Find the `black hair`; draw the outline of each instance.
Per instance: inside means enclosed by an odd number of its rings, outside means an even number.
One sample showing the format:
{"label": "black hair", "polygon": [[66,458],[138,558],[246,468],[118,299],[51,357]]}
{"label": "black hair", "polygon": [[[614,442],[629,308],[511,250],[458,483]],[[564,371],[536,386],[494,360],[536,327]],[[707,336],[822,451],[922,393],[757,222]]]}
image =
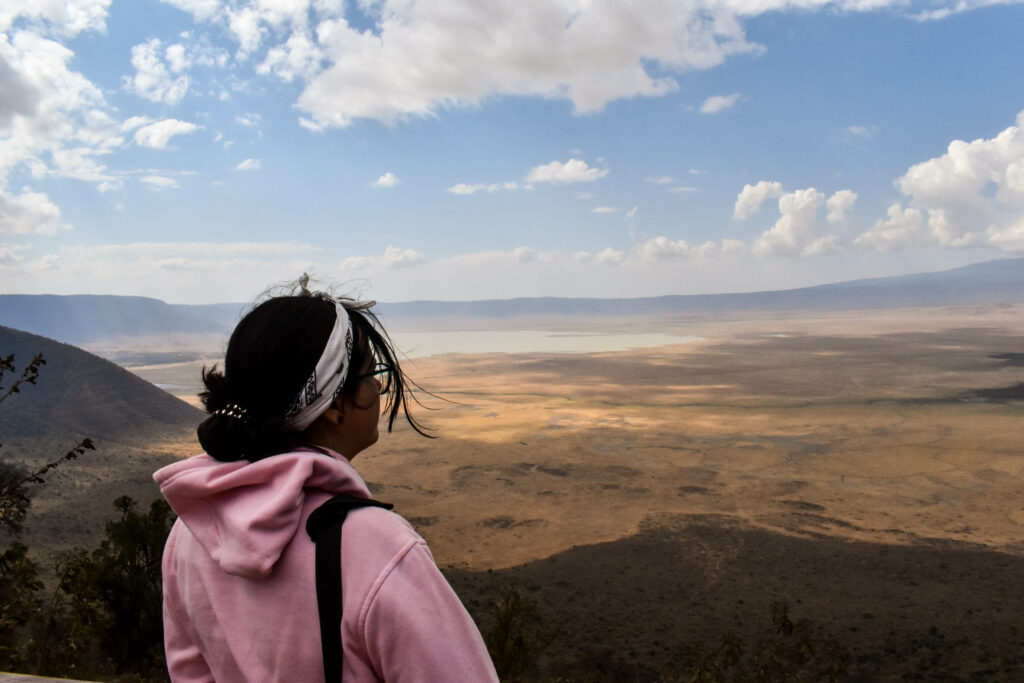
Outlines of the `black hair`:
{"label": "black hair", "polygon": [[353,329],[353,345],[348,374],[340,392],[354,398],[361,382],[360,369],[369,364],[381,364],[389,368],[383,412],[387,415],[389,433],[400,412],[417,433],[430,437],[410,413],[408,400],[418,400],[410,391],[418,386],[404,375],[390,339],[372,308],[374,302],[362,302],[305,292],[297,295],[275,296],[258,305],[242,318],[231,335],[225,356],[223,373],[215,366],[202,372],[205,389],[199,396],[210,416],[197,428],[198,440],[208,454],[221,461],[258,460],[306,444],[302,433],[286,424],[287,411],[313,371],[328,341],[336,320],[335,300],[347,310]]}

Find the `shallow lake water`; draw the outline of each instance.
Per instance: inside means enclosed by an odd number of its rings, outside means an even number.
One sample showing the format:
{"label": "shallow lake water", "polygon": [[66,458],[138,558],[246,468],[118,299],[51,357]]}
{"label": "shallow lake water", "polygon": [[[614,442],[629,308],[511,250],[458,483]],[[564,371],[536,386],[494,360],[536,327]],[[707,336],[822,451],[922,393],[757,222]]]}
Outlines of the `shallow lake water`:
{"label": "shallow lake water", "polygon": [[409,358],[458,353],[464,354],[487,353],[591,353],[633,349],[694,342],[699,337],[658,333],[621,334],[617,333],[579,333],[538,330],[490,331],[398,332],[391,335],[400,352]]}
{"label": "shallow lake water", "polygon": [[[484,330],[480,331],[414,332],[396,332],[391,335],[401,358],[418,358],[446,354],[515,353],[594,353],[688,343],[701,338],[693,336],[658,333],[637,333],[633,334],[536,330]],[[199,405],[197,395],[202,389],[201,368],[223,363],[221,359],[205,358],[201,360],[143,365],[129,365],[127,369],[168,392],[194,405]]]}

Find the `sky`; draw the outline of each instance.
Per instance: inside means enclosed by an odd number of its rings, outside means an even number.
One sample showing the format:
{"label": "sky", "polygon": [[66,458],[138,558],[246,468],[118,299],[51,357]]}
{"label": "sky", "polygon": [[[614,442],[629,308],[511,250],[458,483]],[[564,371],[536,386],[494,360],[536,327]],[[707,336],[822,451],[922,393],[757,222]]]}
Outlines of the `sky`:
{"label": "sky", "polygon": [[273,284],[307,273],[350,294],[384,301],[485,299],[529,296],[626,297],[780,289],[861,278],[945,269],[1024,252],[1024,3],[1011,0],[342,0],[0,0],[0,293],[143,295],[178,303],[246,302]]}

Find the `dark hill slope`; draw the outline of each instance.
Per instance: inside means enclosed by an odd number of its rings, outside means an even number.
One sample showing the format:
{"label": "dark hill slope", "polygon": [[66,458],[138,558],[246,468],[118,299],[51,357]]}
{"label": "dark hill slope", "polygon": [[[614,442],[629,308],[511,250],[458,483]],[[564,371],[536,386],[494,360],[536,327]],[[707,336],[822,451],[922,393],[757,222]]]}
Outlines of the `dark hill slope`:
{"label": "dark hill slope", "polygon": [[[75,347],[32,334],[0,326],[0,355],[14,354],[18,372],[38,353],[42,353],[46,361],[35,386],[26,386],[19,394],[13,395],[0,406],[0,437],[30,438],[36,436],[89,437],[99,442],[136,442],[139,438],[196,425],[201,420],[202,412],[108,361]],[[7,374],[2,385],[9,387],[14,378]]]}
{"label": "dark hill slope", "polygon": [[[540,667],[526,680],[668,680],[1021,681],[1024,662],[1018,631],[1024,596],[1019,588],[1024,571],[1024,557],[971,544],[905,535],[906,545],[850,541],[817,534],[802,536],[769,531],[726,516],[693,516],[649,521],[638,535],[602,544],[582,546],[522,566],[477,573],[452,568],[444,572],[479,624],[494,623],[495,597],[515,586],[527,600],[504,609],[533,640],[525,641],[538,656]],[[845,652],[845,674],[834,680],[817,668],[786,676],[780,663],[816,662],[819,667]],[[773,602],[786,602],[794,629],[790,634],[772,623]],[[721,665],[719,676],[689,676],[699,663]],[[743,668],[731,676],[730,653]],[[754,673],[763,666],[775,675],[758,678]]]}

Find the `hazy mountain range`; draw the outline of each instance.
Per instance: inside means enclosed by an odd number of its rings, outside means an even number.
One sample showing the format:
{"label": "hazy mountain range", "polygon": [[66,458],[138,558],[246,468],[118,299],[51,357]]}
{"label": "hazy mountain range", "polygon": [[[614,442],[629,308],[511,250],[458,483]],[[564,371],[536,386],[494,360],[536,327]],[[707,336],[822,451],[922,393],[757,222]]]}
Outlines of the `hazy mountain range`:
{"label": "hazy mountain range", "polygon": [[796,289],[747,293],[695,295],[670,295],[655,297],[612,299],[543,297],[503,300],[454,302],[421,301],[382,304],[380,309],[390,317],[428,317],[436,315],[472,316],[505,318],[519,315],[602,316],[631,315],[659,315],[755,311],[811,310],[839,310],[936,306],[1024,301],[1024,258],[995,260],[939,272],[858,280]]}
{"label": "hazy mountain range", "polygon": [[148,335],[221,333],[233,327],[245,305],[236,303],[205,305],[186,305],[168,304],[158,299],[143,297],[96,295],[30,295],[2,294],[0,298],[0,325],[34,333],[64,342],[79,344],[120,337],[132,337]]}
{"label": "hazy mountain range", "polygon": [[[379,311],[391,320],[431,320],[439,318],[479,318],[506,319],[521,316],[593,316],[658,315],[800,310],[839,310],[960,305],[1024,301],[1024,258],[989,261],[940,272],[858,280],[798,289],[733,294],[677,295],[642,298],[605,299],[549,297],[475,301],[418,301],[379,304]],[[83,344],[117,338],[177,334],[224,334],[230,331],[248,304],[178,305],[143,297],[88,295],[67,296],[0,294],[0,324],[70,343]]]}

